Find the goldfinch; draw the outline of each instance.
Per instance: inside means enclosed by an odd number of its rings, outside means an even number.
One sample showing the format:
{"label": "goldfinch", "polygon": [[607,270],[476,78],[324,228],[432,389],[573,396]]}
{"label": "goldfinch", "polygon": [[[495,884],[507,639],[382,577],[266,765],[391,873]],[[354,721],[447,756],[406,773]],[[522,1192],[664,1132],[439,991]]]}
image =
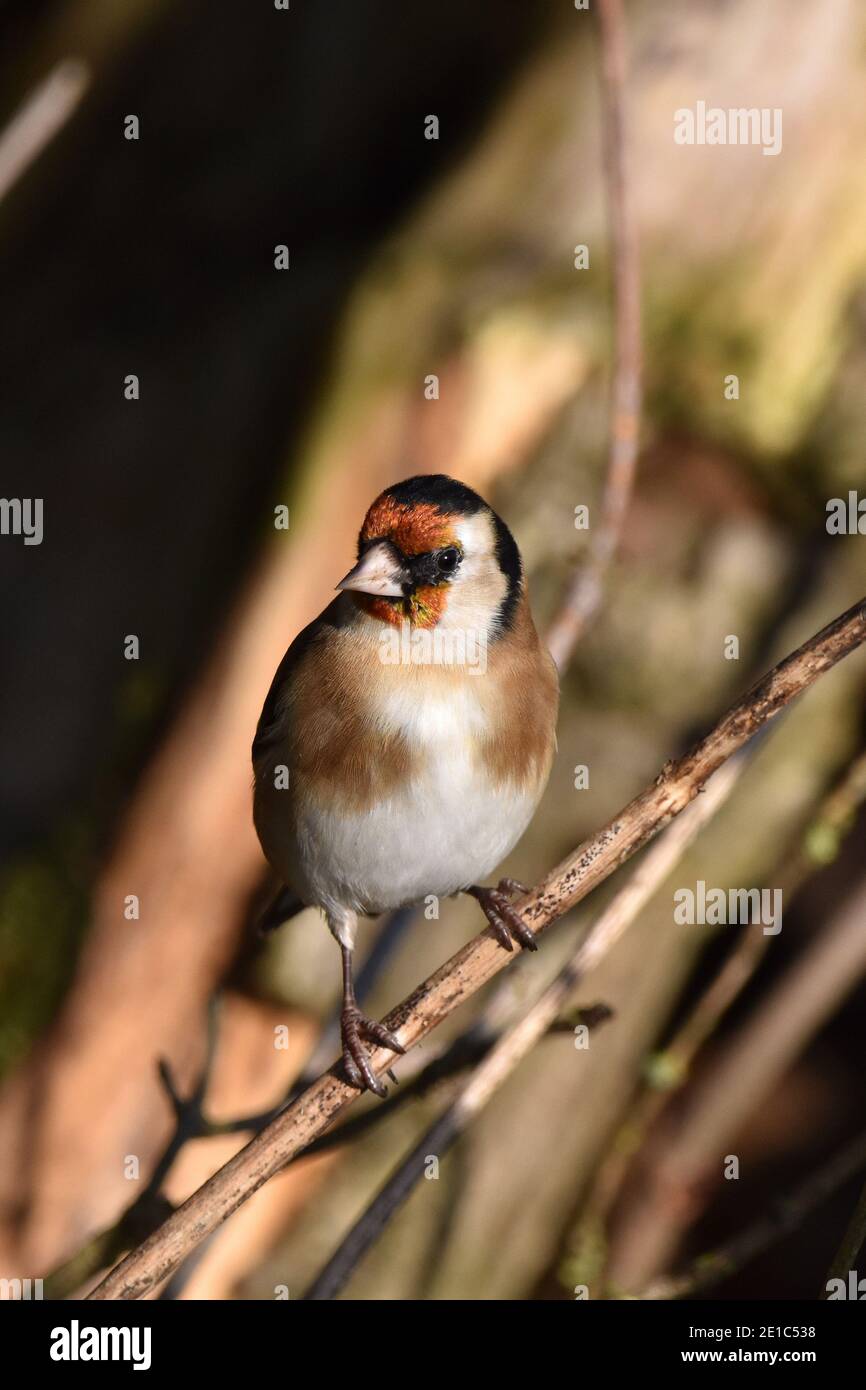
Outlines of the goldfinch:
{"label": "goldfinch", "polygon": [[383,1095],[364,1042],[403,1052],[397,1036],[362,1014],[355,1000],[352,964],[358,918],[465,891],[477,898],[501,946],[513,950],[512,937],[531,950],[537,943],[508,898],[522,886],[504,878],[494,889],[480,886],[523,836],[547,783],[554,752],[559,687],[554,664],[533,627],[519,549],[503,520],[470,488],[443,475],[421,475],[387,488],[370,506],[360,531],[357,563],[337,586],[340,595],[294,640],[278,668],[263,707],[253,745],[255,825],[266,859],[301,904],[320,908],[341,950],[343,989],[341,1024],[344,1068],[351,1085]]}

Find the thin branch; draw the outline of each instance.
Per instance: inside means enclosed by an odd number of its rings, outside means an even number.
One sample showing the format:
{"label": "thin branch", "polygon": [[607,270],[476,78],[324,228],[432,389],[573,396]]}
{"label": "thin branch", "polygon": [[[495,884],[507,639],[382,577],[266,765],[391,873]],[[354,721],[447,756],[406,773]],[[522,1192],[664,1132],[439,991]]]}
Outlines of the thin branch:
{"label": "thin branch", "polygon": [[774,1202],[766,1215],[728,1242],[698,1257],[681,1274],[656,1280],[636,1296],[640,1301],[681,1299],[701,1292],[741,1269],[766,1249],[800,1226],[811,1213],[866,1165],[866,1133],[861,1133],[793,1191]]}
{"label": "thin branch", "polygon": [[[48,1298],[68,1297],[156,1229],[174,1207],[160,1191],[184,1146],[193,1140],[260,1130],[308,1087],[327,1064],[339,1039],[339,1009],[325,1026],[289,1092],[266,1111],[222,1121],[209,1119],[205,1106],[218,1039],[219,998],[215,995],[208,1004],[205,1058],[197,1080],[188,1098],[179,1095],[168,1060],[161,1058],[157,1066],[158,1077],[175,1114],[175,1126],[156,1163],[146,1187],[110,1225],[89,1238],[82,1247],[49,1274],[44,1282]],[[359,974],[355,990],[362,1001],[376,983],[411,921],[412,911],[391,912]],[[454,1073],[470,1064],[470,1057],[458,1055],[455,1043],[450,1046],[448,1063],[442,1058],[432,1061],[414,1084],[405,1085],[392,1099],[403,1104],[424,1093],[451,1068]],[[344,1137],[339,1130],[329,1135],[320,1148],[333,1147],[353,1139],[388,1110],[385,1105],[359,1117]]]}
{"label": "thin branch", "polygon": [[694,1222],[720,1171],[720,1156],[730,1149],[746,1120],[775,1088],[814,1035],[866,973],[866,934],[863,929],[866,883],[864,878],[826,925],[810,939],[744,1023],[714,1051],[697,1083],[653,1134],[610,1258],[611,1281],[622,1288],[640,1288],[672,1259],[686,1226]]}
{"label": "thin branch", "polygon": [[[448,1081],[452,1081],[485,1058],[502,1035],[501,1030],[493,1030],[473,1025],[419,1071],[407,1084],[401,1076],[401,1085],[382,1102],[323,1134],[297,1157],[305,1159],[344,1145],[361,1137],[411,1101],[422,1098]],[[550,1035],[563,1032],[573,1033],[576,1026],[584,1026],[594,1031],[614,1017],[613,1012],[607,1005],[600,1003],[570,1011],[568,1016],[555,1020],[548,1031]]]}
{"label": "thin branch", "polygon": [[[857,811],[866,797],[866,754],[861,754],[850,764],[829,793],[824,796],[795,845],[787,848],[769,881],[778,885],[784,902],[789,906],[810,876],[838,852],[839,844],[853,824]],[[673,1076],[685,1078],[697,1054],[718,1027],[722,1019],[754,975],[774,938],[761,932],[751,932],[746,929],[714,979],[707,987],[662,1055],[662,1059]],[[664,1102],[666,1092],[658,1093]]]}
{"label": "thin branch", "polygon": [[212,1073],[218,1037],[219,1001],[215,995],[208,1003],[205,1053],[201,1068],[189,1096],[183,1098],[178,1090],[168,1062],[161,1058],[157,1066],[158,1075],[175,1115],[175,1125],[145,1187],[111,1225],[89,1239],[84,1246],[52,1271],[45,1279],[45,1296],[50,1299],[61,1299],[71,1295],[156,1229],[173,1209],[171,1202],[162,1193],[161,1189],[179,1153],[188,1142],[207,1132],[207,1122],[202,1115],[202,1108]]}
{"label": "thin branch", "polygon": [[[592,1193],[584,1204],[573,1241],[578,1245],[583,1232],[601,1232],[632,1171],[632,1165],[661,1115],[688,1082],[695,1060],[760,966],[773,938],[744,927],[737,943],[657,1059],[656,1072],[664,1081],[645,1088],[627,1122],[610,1145],[608,1156],[595,1178]],[[838,853],[840,843],[854,823],[856,812],[866,798],[866,753],[860,753],[825,797],[794,844],[786,847],[770,880],[780,885],[784,902],[789,905],[809,877]]]}
{"label": "thin branch", "polygon": [[89,76],[86,65],[78,59],[66,59],[56,65],[49,75],[27,98],[0,135],[0,200],[4,197],[29,166],[34,162],[76,109],[88,84]]}
{"label": "thin branch", "polygon": [[576,644],[602,604],[604,578],[618,548],[633,487],[638,459],[642,393],[639,250],[637,221],[632,200],[626,122],[626,56],[622,0],[597,0],[603,91],[604,162],[612,251],[615,310],[615,358],[610,407],[608,463],[600,519],[592,529],[587,561],[574,574],[547,634],[548,646],[560,671],[566,666]]}
{"label": "thin branch", "polygon": [[453,1101],[415,1145],[357,1221],[306,1295],[312,1301],[333,1299],[349,1279],[360,1260],[423,1175],[426,1160],[432,1152],[440,1160],[544,1034],[548,1032],[569,1001],[578,982],[606,955],[643,910],[700,830],[729,795],[742,770],[743,756],[728,763],[707,791],[664,835],[655,845],[601,915],[561,970],[523,1017],[505,1032]]}
{"label": "thin branch", "polygon": [[[261,1130],[308,1088],[327,1065],[340,1038],[340,1007],[338,1003],[321,1029],[300,1072],[280,1099],[266,1110],[222,1120],[212,1120],[203,1115],[198,1137],[212,1137]],[[375,987],[414,921],[415,908],[394,910],[388,914],[376,937],[373,947],[357,975],[356,994],[359,1002],[363,1003]]]}
{"label": "thin branch", "polygon": [[[687,807],[717,769],[800,693],[866,640],[866,598],[817,633],[751,688],[689,753],[665,765],[656,780],[516,904],[525,921],[539,935],[592,891]],[[319,1135],[358,1095],[335,1065],[197,1190],[161,1227],[114,1269],[90,1296],[97,1299],[140,1298],[161,1283],[193,1248]],[[519,953],[504,953],[489,928],[467,944],[386,1017],[386,1025],[408,1050],[473,995]],[[392,1063],[392,1053],[378,1048],[371,1057],[374,1071],[381,1075]]]}

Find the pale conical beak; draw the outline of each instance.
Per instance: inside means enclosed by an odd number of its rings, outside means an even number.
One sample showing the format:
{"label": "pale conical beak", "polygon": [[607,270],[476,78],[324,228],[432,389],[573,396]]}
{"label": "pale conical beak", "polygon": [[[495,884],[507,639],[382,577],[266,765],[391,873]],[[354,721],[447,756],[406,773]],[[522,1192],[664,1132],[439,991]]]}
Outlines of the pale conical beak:
{"label": "pale conical beak", "polygon": [[390,546],[384,543],[377,543],[369,548],[356,565],[336,586],[338,590],[350,590],[385,597],[402,597],[410,577],[397,560]]}

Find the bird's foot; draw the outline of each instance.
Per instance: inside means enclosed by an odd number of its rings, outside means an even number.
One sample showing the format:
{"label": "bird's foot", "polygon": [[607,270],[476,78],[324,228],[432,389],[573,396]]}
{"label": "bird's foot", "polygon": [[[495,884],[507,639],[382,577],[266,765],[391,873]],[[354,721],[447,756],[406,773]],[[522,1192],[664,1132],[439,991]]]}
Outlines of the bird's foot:
{"label": "bird's foot", "polygon": [[370,1062],[370,1058],[362,1040],[387,1048],[403,1056],[405,1050],[393,1033],[382,1024],[368,1019],[355,1004],[345,1004],[341,1016],[341,1032],[344,1068],[349,1083],[362,1091],[369,1089],[381,1098],[387,1096],[387,1089],[374,1073]]}
{"label": "bird's foot", "polygon": [[526,924],[509,899],[515,894],[524,894],[529,891],[526,886],[511,878],[502,878],[496,887],[489,888],[473,886],[465,890],[478,901],[499,943],[509,951],[513,951],[513,939],[517,940],[526,950],[538,950],[536,935]]}

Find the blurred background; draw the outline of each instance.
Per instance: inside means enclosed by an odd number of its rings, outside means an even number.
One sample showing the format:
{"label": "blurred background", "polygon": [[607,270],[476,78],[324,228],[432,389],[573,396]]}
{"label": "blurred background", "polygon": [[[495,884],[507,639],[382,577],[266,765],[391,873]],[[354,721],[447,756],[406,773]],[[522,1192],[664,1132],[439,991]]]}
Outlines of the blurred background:
{"label": "blurred background", "polygon": [[[542,626],[587,546],[573,509],[597,504],[604,475],[613,338],[596,24],[568,0],[457,0],[240,6],[225,0],[0,0],[0,492],[45,499],[42,545],[0,536],[0,1274],[46,1276],[114,1224],[147,1185],[174,1125],[155,1062],[167,1057],[182,1091],[202,1067],[208,1001],[220,991],[219,1039],[205,1109],[218,1120],[267,1110],[304,1070],[337,1001],[337,949],[310,912],[261,944],[248,929],[265,870],[252,827],[249,748],[262,700],[283,651],[349,567],[362,514],[381,488],[415,472],[447,471],[483,491],[516,532]],[[532,883],[614,813],[771,664],[866,592],[864,538],[827,534],[826,502],[866,486],[866,14],[856,0],[637,0],[626,7],[634,197],[640,229],[646,403],[638,481],[602,610],[564,676],[558,756],[543,807],[506,870]],[[860,652],[825,677],[778,723],[718,816],[581,994],[614,1010],[579,1052],[569,1031],[545,1038],[442,1164],[438,1181],[422,1181],[347,1287],[362,1299],[553,1299],[643,1288],[759,1219],[864,1128],[866,968],[865,663]],[[172,1287],[178,1297],[271,1298],[280,1285],[299,1295],[385,1178],[454,1090],[447,1080],[344,1146],[295,1165],[238,1212]],[[766,1251],[712,1287],[710,1297],[815,1297],[858,1196],[855,1176]],[[469,899],[393,935],[369,971],[368,1007],[380,1017],[483,925]],[[783,931],[676,925],[672,892],[695,884],[784,888]],[[675,144],[672,113],[697,103],[782,109],[783,151]],[[524,1009],[610,894],[607,884],[513,970],[512,1009]],[[230,1135],[184,1144],[160,1191],[180,1200],[245,1140]],[[406,1075],[479,1016],[482,995],[424,1042]],[[58,1286],[73,1293],[102,1267],[93,1256]],[[55,111],[57,130],[27,154],[26,134]],[[727,966],[724,1004],[706,992]],[[724,1180],[725,1155],[739,1157],[739,1179]],[[275,269],[275,246],[290,248],[290,270]],[[575,245],[589,246],[589,268],[574,268]]]}

